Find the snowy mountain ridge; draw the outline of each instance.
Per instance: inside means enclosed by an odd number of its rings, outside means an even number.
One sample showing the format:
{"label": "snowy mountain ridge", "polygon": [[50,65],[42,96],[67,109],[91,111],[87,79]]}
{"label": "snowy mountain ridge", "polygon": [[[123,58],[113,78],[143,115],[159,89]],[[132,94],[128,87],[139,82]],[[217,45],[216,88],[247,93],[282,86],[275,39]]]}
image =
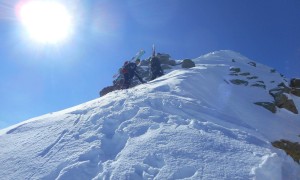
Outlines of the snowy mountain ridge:
{"label": "snowy mountain ridge", "polygon": [[[145,84],[139,85],[131,89],[115,91],[92,101],[58,112],[52,113],[26,121],[0,131],[0,175],[4,179],[135,179],[300,179],[300,166],[283,151],[275,148],[271,145],[272,141],[284,139],[299,143],[300,125],[300,115],[281,108],[276,107],[276,113],[271,112],[264,108],[253,103],[256,102],[271,102],[275,99],[269,94],[269,90],[276,88],[282,82],[287,83],[285,78],[271,68],[251,60],[233,51],[224,50],[210,53],[193,59],[197,66],[190,69],[180,69],[175,67],[163,76]],[[300,111],[300,98],[289,93],[288,98],[293,100],[296,108]]]}

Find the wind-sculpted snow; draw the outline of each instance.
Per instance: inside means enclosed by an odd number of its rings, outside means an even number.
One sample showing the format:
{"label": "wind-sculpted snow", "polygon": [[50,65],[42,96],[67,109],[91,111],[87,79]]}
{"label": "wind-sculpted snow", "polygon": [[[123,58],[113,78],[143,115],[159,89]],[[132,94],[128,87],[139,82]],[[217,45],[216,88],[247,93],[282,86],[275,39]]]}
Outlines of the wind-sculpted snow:
{"label": "wind-sculpted snow", "polygon": [[[272,147],[270,141],[282,138],[299,141],[300,127],[300,116],[281,109],[276,115],[252,103],[258,100],[270,100],[271,98],[265,89],[253,87],[236,86],[230,82],[229,70],[233,65],[232,58],[236,61],[234,65],[269,82],[273,81],[280,82],[278,74],[269,74],[268,67],[257,64],[257,68],[247,65],[248,59],[231,51],[222,51],[195,58],[196,67],[188,70],[175,70],[155,80],[131,89],[115,91],[95,100],[58,112],[45,115],[14,126],[0,132],[0,169],[1,179],[70,179],[74,180],[91,179],[158,179],[275,179],[300,179],[300,166],[283,152]],[[299,109],[299,98],[293,97]],[[267,88],[271,88],[274,84],[266,83]]]}

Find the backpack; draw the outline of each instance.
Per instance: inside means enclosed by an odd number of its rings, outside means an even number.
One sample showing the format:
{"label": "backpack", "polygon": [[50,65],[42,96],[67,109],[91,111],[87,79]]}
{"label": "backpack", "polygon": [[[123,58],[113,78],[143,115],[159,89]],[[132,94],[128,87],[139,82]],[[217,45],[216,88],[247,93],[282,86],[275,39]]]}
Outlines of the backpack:
{"label": "backpack", "polygon": [[128,73],[133,73],[135,70],[137,66],[135,63],[126,61],[123,66],[122,71],[123,74]]}

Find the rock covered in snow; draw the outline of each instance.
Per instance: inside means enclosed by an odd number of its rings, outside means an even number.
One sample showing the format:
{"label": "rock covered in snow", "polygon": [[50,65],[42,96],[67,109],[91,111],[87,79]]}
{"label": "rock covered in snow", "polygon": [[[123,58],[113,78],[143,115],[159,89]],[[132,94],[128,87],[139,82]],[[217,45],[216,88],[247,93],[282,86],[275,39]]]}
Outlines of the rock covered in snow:
{"label": "rock covered in snow", "polygon": [[300,88],[300,79],[298,78],[292,78],[290,81],[290,87],[296,88]]}
{"label": "rock covered in snow", "polygon": [[292,78],[290,82],[291,92],[293,95],[300,97],[300,79],[298,78]]}
{"label": "rock covered in snow", "polygon": [[195,67],[195,63],[190,59],[184,59],[181,65],[182,68],[190,68]]}

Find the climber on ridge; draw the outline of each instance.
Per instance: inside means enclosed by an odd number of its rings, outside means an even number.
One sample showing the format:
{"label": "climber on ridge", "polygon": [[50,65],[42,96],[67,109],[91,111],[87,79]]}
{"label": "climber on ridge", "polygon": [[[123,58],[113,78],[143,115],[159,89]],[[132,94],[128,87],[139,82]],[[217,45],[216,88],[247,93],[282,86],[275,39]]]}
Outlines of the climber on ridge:
{"label": "climber on ridge", "polygon": [[154,79],[163,75],[164,75],[163,69],[161,68],[161,64],[159,59],[156,55],[155,51],[155,47],[153,44],[152,52],[152,56],[150,60],[151,77],[151,80],[155,80]]}
{"label": "climber on ridge", "polygon": [[140,59],[138,59],[134,62],[126,61],[123,66],[122,71],[123,77],[124,75],[124,80],[123,84],[122,89],[128,89],[130,87],[133,77],[136,76],[139,80],[141,83],[145,83],[145,81],[139,76],[137,70],[136,71],[137,67],[137,66],[140,62]]}

